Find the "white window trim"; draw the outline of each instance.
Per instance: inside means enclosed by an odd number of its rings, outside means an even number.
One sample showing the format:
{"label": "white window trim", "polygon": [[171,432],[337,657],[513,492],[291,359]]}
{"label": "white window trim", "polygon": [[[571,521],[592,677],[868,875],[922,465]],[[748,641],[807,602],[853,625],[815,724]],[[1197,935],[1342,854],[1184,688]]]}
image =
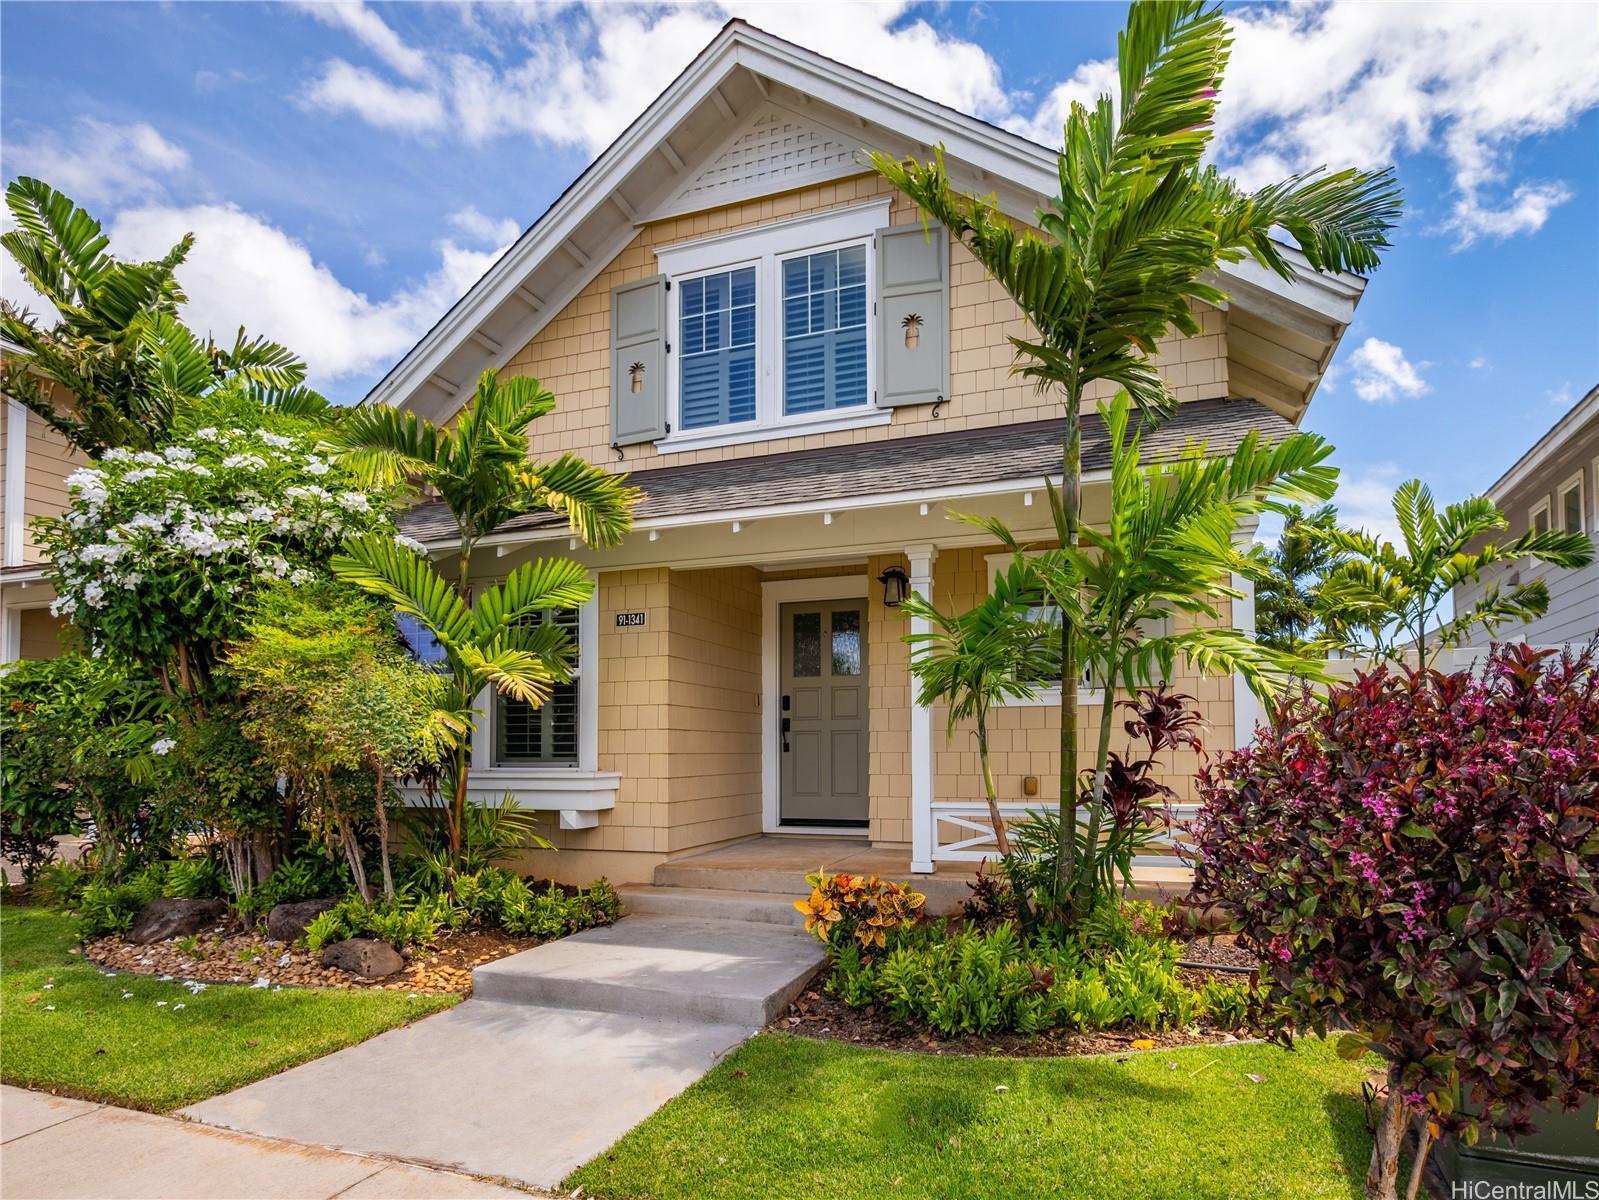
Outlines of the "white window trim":
{"label": "white window trim", "polygon": [[578,625],[579,678],[578,755],[576,763],[520,763],[497,765],[494,761],[496,707],[492,688],[486,688],[480,693],[474,706],[482,736],[474,738],[472,749],[472,775],[481,774],[503,780],[567,779],[576,774],[598,773],[598,698],[599,694],[598,645],[598,581],[593,592],[579,611]]}
{"label": "white window trim", "polygon": [[[887,199],[664,247],[657,252],[658,269],[674,283],[667,292],[666,339],[674,348],[679,340],[679,279],[753,266],[756,272],[756,415],[755,420],[692,430],[682,430],[679,360],[675,351],[667,357],[667,406],[672,432],[655,444],[661,454],[889,424],[893,412],[876,405],[876,256],[869,242],[876,230],[888,225],[890,205]],[[784,416],[782,409],[783,342],[780,262],[786,258],[866,242],[866,285],[869,307],[866,329],[868,400],[864,405],[799,416]]]}
{"label": "white window trim", "polygon": [[1578,494],[1578,512],[1579,528],[1573,532],[1586,532],[1591,528],[1586,505],[1586,494],[1583,471],[1579,468],[1574,474],[1561,483],[1555,494],[1561,520],[1561,527],[1564,531],[1565,507],[1565,498],[1574,486]]}
{"label": "white window trim", "polygon": [[1536,519],[1539,512],[1544,514],[1547,529],[1554,529],[1552,501],[1550,497],[1546,495],[1538,501],[1530,506],[1528,510],[1528,532],[1534,532],[1536,528]]}
{"label": "white window trim", "polygon": [[[1061,707],[1063,700],[1063,692],[1061,686],[1037,689],[1031,697],[1007,697],[997,702],[996,707]],[[986,579],[990,590],[998,573],[1009,568],[1015,557],[1010,551],[985,555]],[[1104,689],[1079,685],[1077,695],[1078,705],[1103,703]],[[1023,558],[1033,558],[1039,556],[1043,551],[1023,551]]]}

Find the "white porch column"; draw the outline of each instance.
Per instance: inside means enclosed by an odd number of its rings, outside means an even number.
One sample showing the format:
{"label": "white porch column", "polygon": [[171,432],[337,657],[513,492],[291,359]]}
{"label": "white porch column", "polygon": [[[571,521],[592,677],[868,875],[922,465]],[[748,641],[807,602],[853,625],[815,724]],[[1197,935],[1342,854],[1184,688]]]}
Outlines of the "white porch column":
{"label": "white porch column", "polygon": [[[1262,715],[1259,700],[1249,688],[1241,674],[1235,673],[1233,678],[1234,734],[1235,748],[1242,748],[1253,743],[1256,726]],[[1235,629],[1251,637],[1255,634],[1256,628],[1254,582],[1244,576],[1234,573],[1231,577],[1232,586],[1242,594],[1232,601],[1232,620]],[[1245,549],[1253,540],[1259,522],[1253,520],[1241,525],[1235,535],[1235,542]]]}
{"label": "white porch column", "polygon": [[[932,874],[934,867],[933,856],[934,836],[932,805],[934,764],[931,709],[916,703],[914,680],[911,685],[910,763],[912,848],[910,869],[914,873]],[[910,589],[928,598],[933,596],[932,566],[938,550],[931,543],[906,546],[905,553],[909,561]],[[926,618],[912,617],[910,623],[911,634],[930,633],[930,623]]]}

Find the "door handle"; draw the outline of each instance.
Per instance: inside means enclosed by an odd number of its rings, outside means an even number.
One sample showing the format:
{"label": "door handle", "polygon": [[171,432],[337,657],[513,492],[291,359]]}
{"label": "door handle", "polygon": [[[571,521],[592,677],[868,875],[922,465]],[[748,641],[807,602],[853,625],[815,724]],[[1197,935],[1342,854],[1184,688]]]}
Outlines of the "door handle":
{"label": "door handle", "polygon": [[781,748],[783,753],[789,752],[789,748],[788,735],[791,727],[790,718],[783,716],[780,721]]}

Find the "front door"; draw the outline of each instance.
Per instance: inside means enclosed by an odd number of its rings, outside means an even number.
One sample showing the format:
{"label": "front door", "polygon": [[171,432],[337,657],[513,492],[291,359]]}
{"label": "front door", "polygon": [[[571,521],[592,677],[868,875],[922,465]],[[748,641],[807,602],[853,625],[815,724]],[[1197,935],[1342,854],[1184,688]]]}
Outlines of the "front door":
{"label": "front door", "polygon": [[866,826],[868,818],[868,687],[865,651],[866,603],[865,599],[785,604],[780,608],[780,820],[783,825]]}

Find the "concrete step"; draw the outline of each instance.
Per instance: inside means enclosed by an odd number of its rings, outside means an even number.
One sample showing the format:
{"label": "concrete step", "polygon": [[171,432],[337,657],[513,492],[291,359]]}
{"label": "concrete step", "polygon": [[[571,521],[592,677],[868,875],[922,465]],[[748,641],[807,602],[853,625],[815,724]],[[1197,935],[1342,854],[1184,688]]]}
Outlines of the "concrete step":
{"label": "concrete step", "polygon": [[822,945],[801,930],[768,923],[640,913],[476,968],[473,973],[474,995],[484,1000],[646,1016],[658,1018],[709,1021],[758,1028],[783,1011],[824,962]]}
{"label": "concrete step", "polygon": [[[809,888],[804,879],[805,871],[783,868],[754,866],[746,867],[709,866],[693,857],[657,865],[654,872],[655,889],[682,889],[703,892],[717,891],[735,894],[759,894],[783,897],[789,903],[809,895]],[[975,863],[971,873],[950,870],[937,876],[902,874],[892,877],[895,882],[905,881],[926,895],[929,913],[940,915],[958,911],[962,903],[971,893],[966,883],[975,876]]]}
{"label": "concrete step", "polygon": [[617,889],[627,913],[706,918],[786,926],[804,927],[805,916],[792,906],[796,896],[765,892],[671,886],[625,885]]}

